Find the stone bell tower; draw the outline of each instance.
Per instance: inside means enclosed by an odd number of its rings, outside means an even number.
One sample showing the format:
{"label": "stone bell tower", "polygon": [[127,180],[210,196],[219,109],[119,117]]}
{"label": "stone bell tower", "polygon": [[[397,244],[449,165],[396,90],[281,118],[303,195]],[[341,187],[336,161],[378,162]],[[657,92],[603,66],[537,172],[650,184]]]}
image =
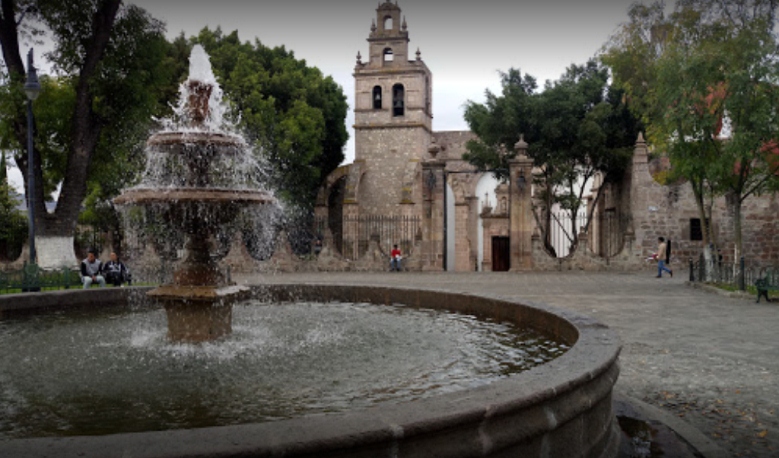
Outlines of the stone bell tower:
{"label": "stone bell tower", "polygon": [[422,198],[420,171],[422,162],[426,157],[432,134],[432,76],[418,49],[413,59],[409,58],[409,36],[406,22],[397,3],[386,1],[378,6],[368,37],[369,49],[368,61],[364,62],[359,52],[354,72],[355,82],[355,159],[347,187],[345,204],[357,205],[359,214],[401,214],[410,215],[418,213]]}

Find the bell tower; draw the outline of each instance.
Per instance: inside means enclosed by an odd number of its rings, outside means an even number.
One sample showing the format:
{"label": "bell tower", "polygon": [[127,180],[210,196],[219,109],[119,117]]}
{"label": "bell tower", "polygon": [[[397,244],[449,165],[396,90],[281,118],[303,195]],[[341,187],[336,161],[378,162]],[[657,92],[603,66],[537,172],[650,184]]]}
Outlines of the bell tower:
{"label": "bell tower", "polygon": [[389,0],[379,4],[370,28],[368,61],[364,62],[359,51],[354,72],[355,84],[355,161],[361,171],[358,196],[360,212],[369,214],[408,213],[408,209],[403,210],[398,206],[417,202],[421,193],[414,185],[415,168],[427,157],[427,150],[432,134],[432,74],[421,58],[421,52],[417,50],[413,59],[409,57],[409,35],[406,21],[397,2]]}

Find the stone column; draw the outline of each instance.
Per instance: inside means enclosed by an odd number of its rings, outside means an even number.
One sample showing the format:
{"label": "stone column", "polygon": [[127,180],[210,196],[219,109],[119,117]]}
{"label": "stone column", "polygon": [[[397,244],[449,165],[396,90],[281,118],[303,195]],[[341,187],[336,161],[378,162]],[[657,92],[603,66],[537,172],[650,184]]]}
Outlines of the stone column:
{"label": "stone column", "polygon": [[479,216],[478,197],[474,196],[469,196],[465,198],[469,205],[468,224],[468,237],[470,242],[469,253],[469,271],[478,271],[478,251],[480,242],[478,235]]}
{"label": "stone column", "polygon": [[462,272],[472,271],[471,260],[471,243],[468,235],[470,206],[466,198],[455,202],[455,225],[454,229],[455,233],[455,271]]}
{"label": "stone column", "polygon": [[342,227],[342,254],[344,258],[353,261],[359,259],[359,224],[357,219],[359,215],[359,209],[357,203],[348,203],[344,202],[342,216],[343,220]]}
{"label": "stone column", "polygon": [[518,156],[509,161],[510,183],[510,227],[509,231],[511,252],[510,264],[510,271],[518,271],[529,270],[533,268],[532,253],[532,239],[534,224],[532,209],[532,198],[531,194],[533,161],[526,155],[528,145],[521,136],[515,147]]}
{"label": "stone column", "polygon": [[433,159],[422,164],[423,196],[423,202],[422,231],[423,235],[422,248],[422,269],[429,271],[442,271],[444,254],[444,194],[445,190],[444,175],[445,162]]}

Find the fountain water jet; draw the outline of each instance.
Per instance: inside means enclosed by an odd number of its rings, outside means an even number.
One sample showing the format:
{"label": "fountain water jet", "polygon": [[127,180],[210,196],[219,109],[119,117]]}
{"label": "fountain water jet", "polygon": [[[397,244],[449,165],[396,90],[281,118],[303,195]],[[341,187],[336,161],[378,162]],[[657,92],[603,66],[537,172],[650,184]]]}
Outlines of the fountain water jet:
{"label": "fountain water jet", "polygon": [[144,178],[139,185],[127,190],[113,201],[118,205],[140,207],[163,223],[166,230],[184,232],[186,256],[173,275],[173,282],[150,291],[148,295],[164,305],[168,320],[168,336],[172,341],[195,343],[217,339],[231,332],[232,303],[246,296],[247,288],[229,284],[219,267],[214,245],[217,234],[229,228],[244,209],[276,203],[269,191],[259,190],[249,177],[257,174],[246,170],[246,164],[252,165],[249,149],[241,136],[223,131],[221,92],[211,70],[207,54],[200,45],[196,45],[191,54],[189,79],[181,86],[181,104],[178,111],[179,122],[172,122],[169,129],[152,135],[147,142],[147,151],[150,156]]}

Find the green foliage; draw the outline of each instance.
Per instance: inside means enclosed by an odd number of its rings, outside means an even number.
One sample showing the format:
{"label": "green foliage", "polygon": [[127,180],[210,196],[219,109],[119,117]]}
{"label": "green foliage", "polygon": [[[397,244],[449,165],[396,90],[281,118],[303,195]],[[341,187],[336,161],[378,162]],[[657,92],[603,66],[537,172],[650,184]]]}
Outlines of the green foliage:
{"label": "green foliage", "polygon": [[[73,185],[60,194],[56,214],[41,219],[40,232],[46,233],[46,221],[61,217],[68,220],[71,216],[60,215],[60,208],[79,208],[85,195],[94,197],[87,201],[106,205],[124,187],[136,181],[143,162],[142,147],[152,123],[152,117],[164,114],[175,82],[171,58],[162,23],[154,19],[144,10],[133,5],[121,5],[112,28],[104,51],[96,56],[96,70],[84,77],[84,73],[92,62],[86,57],[95,51],[97,12],[107,3],[102,0],[76,0],[65,2],[53,0],[38,0],[36,13],[26,15],[23,24],[31,22],[48,31],[54,48],[47,56],[54,65],[55,71],[51,76],[41,75],[42,92],[34,104],[36,154],[40,155],[45,198],[49,198],[59,184],[73,179]],[[0,147],[20,151],[19,159],[24,159],[18,135],[6,135],[23,115],[24,97],[18,84],[7,84],[1,90],[10,97],[6,103],[0,102],[0,131],[7,142]],[[67,167],[75,164],[86,172],[66,174]],[[26,2],[17,2],[18,17],[22,17]],[[88,151],[77,151],[86,144],[92,145],[92,138],[96,139],[94,148],[87,146]],[[65,205],[65,200],[77,200],[76,205]],[[58,227],[73,227],[74,220]],[[79,104],[79,94],[88,103]]]}
{"label": "green foliage", "polygon": [[213,31],[206,28],[187,42],[182,36],[174,41],[173,46],[177,51],[189,48],[195,43],[203,45],[210,57],[214,72],[235,112],[240,114],[239,125],[250,142],[259,146],[273,170],[274,186],[287,201],[304,206],[311,205],[320,184],[344,160],[343,149],[348,137],[344,122],[348,108],[342,88],[330,77],[325,77],[316,67],[308,67],[305,61],[296,59],[294,53],[282,47],[268,48],[259,41],[241,43],[236,32],[224,35],[219,28]]}
{"label": "green foliage", "polygon": [[[779,102],[779,55],[772,30],[777,3],[763,0],[684,0],[678,2],[674,13],[665,18],[660,1],[650,7],[636,5],[631,9],[630,20],[608,44],[603,59],[613,70],[615,82],[636,102],[632,105],[646,122],[650,140],[670,156],[675,174],[691,183],[703,219],[710,219],[711,200],[718,195],[729,194],[735,197],[735,227],[737,251],[741,251],[740,205],[746,197],[778,188],[774,149],[779,133],[779,115],[775,108]],[[712,239],[704,230],[704,243]]]}
{"label": "green foliage", "polygon": [[19,201],[10,185],[4,180],[0,180],[0,221],[3,221],[0,225],[0,259],[5,259],[16,258],[21,251],[21,247],[27,239],[28,226],[27,219],[24,213],[17,209]]}
{"label": "green foliage", "polygon": [[[542,209],[547,215],[545,231],[548,236],[549,215],[552,205],[556,204],[576,215],[582,204],[582,198],[588,182],[595,174],[602,173],[606,181],[619,179],[626,166],[638,132],[639,124],[626,107],[622,91],[608,86],[608,71],[593,60],[581,66],[571,65],[557,82],[546,82],[543,92],[536,92],[537,87],[535,79],[514,69],[502,74],[502,92],[499,96],[487,91],[485,104],[470,102],[466,105],[465,118],[473,132],[480,138],[468,143],[465,158],[479,169],[507,169],[509,159],[514,157],[513,146],[521,133],[529,146],[528,152],[541,174],[536,177]],[[505,172],[498,170],[497,177],[505,178]]]}

